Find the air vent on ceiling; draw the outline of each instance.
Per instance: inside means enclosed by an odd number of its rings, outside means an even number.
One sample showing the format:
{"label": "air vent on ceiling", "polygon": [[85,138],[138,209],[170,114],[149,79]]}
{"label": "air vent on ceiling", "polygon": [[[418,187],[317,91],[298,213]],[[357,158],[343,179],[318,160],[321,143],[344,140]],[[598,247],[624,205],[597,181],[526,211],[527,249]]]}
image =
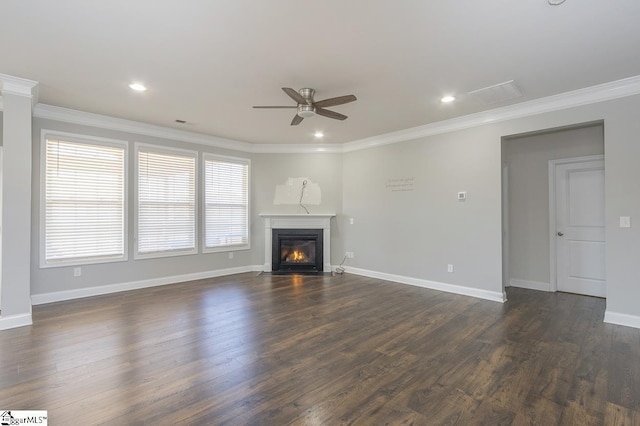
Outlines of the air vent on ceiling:
{"label": "air vent on ceiling", "polygon": [[480,101],[485,105],[490,105],[524,96],[522,92],[513,80],[483,88],[469,92],[467,93],[470,95],[477,96]]}

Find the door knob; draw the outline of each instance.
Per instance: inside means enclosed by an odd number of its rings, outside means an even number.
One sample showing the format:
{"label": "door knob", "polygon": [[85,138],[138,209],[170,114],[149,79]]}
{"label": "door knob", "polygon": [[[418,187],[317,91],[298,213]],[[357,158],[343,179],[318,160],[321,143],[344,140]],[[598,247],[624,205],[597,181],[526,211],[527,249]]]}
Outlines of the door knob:
{"label": "door knob", "polygon": [[559,231],[558,233],[557,231],[557,235],[561,237],[565,234],[564,233]]}

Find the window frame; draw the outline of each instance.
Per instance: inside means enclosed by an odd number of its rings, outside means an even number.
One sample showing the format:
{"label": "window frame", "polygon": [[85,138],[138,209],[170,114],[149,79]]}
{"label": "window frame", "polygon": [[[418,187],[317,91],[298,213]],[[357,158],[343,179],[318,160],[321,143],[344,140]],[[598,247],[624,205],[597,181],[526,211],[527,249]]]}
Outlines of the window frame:
{"label": "window frame", "polygon": [[[251,250],[251,159],[247,158],[220,155],[208,152],[204,152],[202,156],[202,169],[201,173],[202,185],[202,204],[201,208],[202,220],[202,229],[201,231],[202,241],[201,245],[202,253],[212,253],[231,252],[247,250]],[[217,247],[206,247],[207,236],[206,217],[207,202],[206,195],[207,186],[206,177],[206,164],[207,160],[219,161],[222,162],[239,164],[247,166],[247,217],[246,221],[247,231],[247,243],[221,246]]]}
{"label": "window frame", "polygon": [[[199,164],[199,155],[198,151],[139,142],[136,142],[134,148],[134,202],[133,216],[134,226],[134,234],[132,238],[134,260],[139,260],[190,255],[195,255],[199,253],[199,241],[200,237],[199,228],[199,211],[198,207],[199,199],[199,172],[198,168]],[[139,154],[142,148],[142,152],[148,152],[189,157],[194,157],[194,246],[192,249],[166,250],[143,253],[139,252],[138,238],[139,236]]]}
{"label": "window frame", "polygon": [[[106,138],[95,136],[45,129],[41,129],[40,144],[39,187],[39,245],[39,265],[40,269],[120,262],[125,262],[129,260],[129,229],[128,216],[129,188],[129,142],[124,140]],[[123,149],[123,217],[123,252],[121,256],[108,256],[89,258],[77,258],[66,260],[47,261],[46,256],[46,169],[47,162],[46,153],[47,139],[58,139],[73,143],[121,148]]]}

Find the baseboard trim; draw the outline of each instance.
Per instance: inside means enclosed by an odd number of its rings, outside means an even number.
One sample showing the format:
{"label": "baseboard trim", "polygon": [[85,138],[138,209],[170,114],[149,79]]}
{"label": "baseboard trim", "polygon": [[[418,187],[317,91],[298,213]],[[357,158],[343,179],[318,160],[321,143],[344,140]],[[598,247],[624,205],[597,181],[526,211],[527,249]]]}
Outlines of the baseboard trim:
{"label": "baseboard trim", "polygon": [[533,281],[528,280],[516,279],[510,279],[509,281],[510,287],[514,287],[527,289],[540,291],[551,292],[550,283]]}
{"label": "baseboard trim", "polygon": [[604,317],[604,322],[612,324],[625,326],[640,329],[640,316],[619,313],[606,310]]}
{"label": "baseboard trim", "polygon": [[468,287],[438,282],[410,277],[403,276],[350,267],[346,267],[346,272],[367,277],[380,279],[390,281],[451,293],[468,296],[503,303],[507,302],[507,297],[505,292],[496,292]]}
{"label": "baseboard trim", "polygon": [[32,314],[31,313],[27,314],[23,314],[8,316],[4,316],[0,317],[0,330],[6,330],[14,328],[32,325],[33,321],[32,320]]}
{"label": "baseboard trim", "polygon": [[202,279],[212,278],[249,272],[257,272],[262,270],[262,265],[249,265],[240,267],[186,274],[144,280],[122,283],[100,286],[32,295],[31,300],[33,305],[38,305],[55,302],[82,298],[119,292],[140,289]]}

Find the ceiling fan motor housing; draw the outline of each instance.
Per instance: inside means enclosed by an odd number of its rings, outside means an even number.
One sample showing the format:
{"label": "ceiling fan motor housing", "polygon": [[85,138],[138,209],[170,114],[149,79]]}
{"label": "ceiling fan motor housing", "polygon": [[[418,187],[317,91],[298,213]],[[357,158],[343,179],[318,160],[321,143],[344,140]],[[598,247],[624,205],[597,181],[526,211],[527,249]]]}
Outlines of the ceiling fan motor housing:
{"label": "ceiling fan motor housing", "polygon": [[308,105],[309,105],[313,104],[314,100],[314,98],[315,90],[310,88],[304,88],[299,90],[299,94],[305,99]]}

